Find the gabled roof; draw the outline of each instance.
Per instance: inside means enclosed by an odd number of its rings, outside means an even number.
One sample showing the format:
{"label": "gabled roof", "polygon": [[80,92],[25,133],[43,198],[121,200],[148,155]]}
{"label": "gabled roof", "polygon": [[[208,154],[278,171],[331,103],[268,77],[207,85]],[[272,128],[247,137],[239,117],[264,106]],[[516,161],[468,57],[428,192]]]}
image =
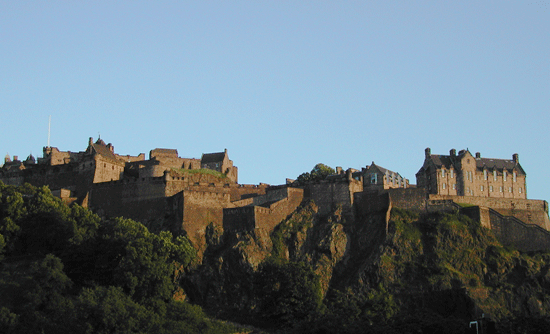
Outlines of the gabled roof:
{"label": "gabled roof", "polygon": [[201,163],[205,163],[222,162],[224,159],[227,153],[225,152],[219,152],[215,153],[209,153],[203,154],[201,159]]}
{"label": "gabled roof", "polygon": [[453,159],[454,160],[451,156],[441,155],[431,155],[431,160],[437,167],[441,167],[443,166],[447,168],[452,167],[454,163]]}
{"label": "gabled roof", "polygon": [[117,159],[113,152],[111,152],[109,148],[108,149],[105,145],[96,142],[96,143],[91,145],[94,152],[99,155],[105,158],[117,161]]}
{"label": "gabled roof", "polygon": [[518,163],[513,160],[500,159],[480,158],[476,158],[476,166],[479,170],[483,170],[485,168],[492,170],[497,169],[495,170],[502,171],[505,169],[510,171],[515,168],[519,173],[526,174],[522,168]]}
{"label": "gabled roof", "polygon": [[372,168],[374,167],[378,169],[381,173],[385,174],[386,173],[392,173],[400,176],[400,174],[398,173],[387,169],[375,164],[373,161],[371,165],[367,170],[367,172]]}
{"label": "gabled roof", "polygon": [[151,154],[155,154],[172,155],[178,155],[177,149],[176,149],[157,148],[156,148],[150,151]]}
{"label": "gabled roof", "polygon": [[[476,153],[476,157],[474,158],[476,162],[476,166],[478,170],[482,170],[486,168],[491,170],[496,169],[500,171],[504,169],[509,170],[513,170],[514,168],[519,172],[525,175],[525,173],[518,161],[514,160],[504,159],[499,159],[483,158],[479,157],[479,153]],[[448,168],[453,167],[457,168],[456,164],[458,164],[465,154],[470,152],[467,150],[461,150],[458,155],[442,155],[430,154],[426,159],[427,161],[431,161],[438,169],[443,167]],[[417,173],[423,172],[425,169],[424,164]]]}

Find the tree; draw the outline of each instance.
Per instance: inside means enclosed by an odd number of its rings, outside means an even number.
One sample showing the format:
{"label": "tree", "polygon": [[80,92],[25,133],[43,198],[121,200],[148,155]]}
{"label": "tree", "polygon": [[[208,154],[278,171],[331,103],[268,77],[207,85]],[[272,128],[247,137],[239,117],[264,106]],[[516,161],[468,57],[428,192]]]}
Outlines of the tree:
{"label": "tree", "polygon": [[298,176],[297,180],[301,185],[305,184],[309,182],[321,180],[325,179],[328,175],[331,175],[335,173],[334,169],[322,163],[317,163],[311,171],[310,173],[306,172]]}
{"label": "tree", "polygon": [[265,320],[268,324],[277,325],[288,325],[295,321],[305,320],[310,316],[314,315],[321,309],[322,301],[322,295],[319,280],[317,276],[309,265],[301,262],[286,262],[275,260],[269,260],[261,264],[255,279],[255,288],[260,311],[260,317]]}

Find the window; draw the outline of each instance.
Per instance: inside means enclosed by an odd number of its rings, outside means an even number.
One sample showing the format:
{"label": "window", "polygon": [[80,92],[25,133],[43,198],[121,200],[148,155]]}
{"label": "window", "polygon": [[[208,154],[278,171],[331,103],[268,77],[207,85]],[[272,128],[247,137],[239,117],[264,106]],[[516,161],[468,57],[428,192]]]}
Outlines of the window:
{"label": "window", "polygon": [[520,186],[519,190],[519,193],[522,193],[522,188]]}
{"label": "window", "polygon": [[473,172],[469,171],[467,173],[467,178],[472,182],[473,182],[472,173]]}
{"label": "window", "polygon": [[507,181],[506,180],[507,173],[504,169],[503,174],[503,181]]}
{"label": "window", "polygon": [[483,193],[484,189],[484,186],[482,185],[480,187],[480,189]]}
{"label": "window", "polygon": [[516,175],[517,175],[515,171],[513,173],[513,182],[516,182]]}
{"label": "window", "polygon": [[450,171],[450,178],[454,178],[454,171],[452,168]]}
{"label": "window", "polygon": [[452,184],[452,189],[455,190],[456,190],[456,184]]}
{"label": "window", "polygon": [[495,182],[497,179],[497,171],[495,170],[493,172],[493,176]]}
{"label": "window", "polygon": [[443,189],[446,189],[446,183],[443,183],[442,186]]}
{"label": "window", "polygon": [[509,187],[509,193],[512,193],[512,187]]}
{"label": "window", "polygon": [[490,192],[493,192],[493,186],[490,186],[489,189]]}
{"label": "window", "polygon": [[445,171],[443,168],[441,171],[441,177],[444,178],[445,176]]}
{"label": "window", "polygon": [[376,173],[372,173],[371,176],[371,184],[376,184],[377,182],[377,175]]}
{"label": "window", "polygon": [[483,171],[484,179],[485,180],[487,180],[488,179],[487,170],[485,170]]}
{"label": "window", "polygon": [[501,193],[503,192],[503,188],[504,187],[500,186],[500,189],[499,189]]}

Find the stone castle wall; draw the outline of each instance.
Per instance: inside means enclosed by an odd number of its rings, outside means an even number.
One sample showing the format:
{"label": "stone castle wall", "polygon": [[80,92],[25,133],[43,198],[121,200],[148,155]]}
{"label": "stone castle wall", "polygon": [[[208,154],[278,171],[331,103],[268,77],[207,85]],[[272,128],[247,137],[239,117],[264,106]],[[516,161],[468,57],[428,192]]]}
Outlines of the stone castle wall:
{"label": "stone castle wall", "polygon": [[489,210],[491,226],[493,232],[499,241],[506,245],[512,245],[523,251],[537,251],[550,249],[550,232],[537,225],[526,224],[514,217],[505,216],[494,210]]}
{"label": "stone castle wall", "polygon": [[343,179],[325,180],[308,184],[305,187],[305,191],[304,196],[313,200],[318,207],[320,215],[327,214],[334,210],[336,205],[341,205],[344,213],[353,216],[354,193],[361,192],[363,191],[363,182],[353,179],[341,178]]}
{"label": "stone castle wall", "polygon": [[429,194],[429,200],[452,200],[457,203],[461,203],[478,206],[487,207],[495,210],[505,216],[513,216],[528,224],[534,224],[550,231],[550,223],[548,215],[548,203],[543,200],[515,199],[509,198],[510,199],[465,196],[453,196],[437,195]]}
{"label": "stone castle wall", "polygon": [[182,220],[175,222],[180,225],[180,232],[184,231],[193,243],[197,245],[203,243],[206,227],[211,223],[218,227],[223,227],[223,208],[232,207],[230,200],[229,194],[212,192],[192,191],[183,191],[176,196],[181,196],[182,200],[182,206],[177,209],[183,209]]}
{"label": "stone castle wall", "polygon": [[231,231],[251,231],[258,228],[268,231],[272,231],[276,225],[297,209],[304,197],[304,190],[297,188],[283,187],[270,190],[264,195],[231,203],[234,204],[247,206],[242,207],[228,208],[223,210],[223,224],[224,230]]}
{"label": "stone castle wall", "polygon": [[158,178],[136,179],[130,179],[94,184],[91,188],[89,203],[90,208],[102,216],[109,217],[114,217],[121,216],[139,221],[145,223],[153,219],[157,219],[164,216],[165,204],[165,189],[163,177]]}

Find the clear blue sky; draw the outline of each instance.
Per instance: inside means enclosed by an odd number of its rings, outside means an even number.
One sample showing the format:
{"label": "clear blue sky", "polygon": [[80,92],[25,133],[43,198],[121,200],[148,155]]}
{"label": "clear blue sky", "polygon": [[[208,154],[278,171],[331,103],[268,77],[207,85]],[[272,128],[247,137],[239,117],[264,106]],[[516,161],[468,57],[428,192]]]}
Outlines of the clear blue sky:
{"label": "clear blue sky", "polygon": [[546,1],[278,1],[22,1],[0,0],[0,155],[40,156],[48,138],[48,118],[51,114],[51,145],[63,150],[83,151],[90,136],[113,143],[116,153],[136,155],[157,148],[176,148],[180,156],[200,158],[202,153],[227,150],[238,169],[241,183],[281,184],[322,162],[330,166],[361,168],[374,162],[397,172],[416,184],[415,174],[422,165],[425,147],[431,147],[434,154],[447,154],[451,148],[481,152],[483,157],[510,159],[515,152],[528,175],[528,198],[550,200],[549,153],[550,93],[550,3]]}

